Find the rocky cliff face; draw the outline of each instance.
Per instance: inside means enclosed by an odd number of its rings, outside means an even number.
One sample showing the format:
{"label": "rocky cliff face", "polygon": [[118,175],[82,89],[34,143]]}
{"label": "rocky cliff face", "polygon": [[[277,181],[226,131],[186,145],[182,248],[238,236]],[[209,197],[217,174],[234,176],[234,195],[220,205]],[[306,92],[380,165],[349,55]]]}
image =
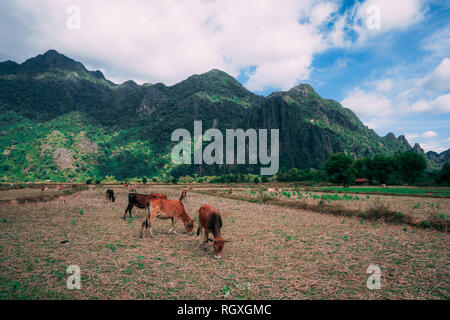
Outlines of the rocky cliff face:
{"label": "rocky cliff face", "polygon": [[[280,130],[280,165],[289,168],[318,168],[333,152],[346,152],[356,157],[373,155],[378,153],[389,154],[412,149],[403,135],[397,138],[391,133],[382,138],[362,123],[351,110],[342,107],[338,102],[320,97],[311,86],[303,83],[285,92],[276,92],[265,98],[251,93],[231,76],[217,69],[200,75],[194,75],[171,87],[160,83],[139,85],[131,81],[118,85],[106,80],[100,71],[88,71],[82,64],[51,50],[19,65],[11,61],[0,63],[0,107],[7,120],[27,123],[33,128],[58,125],[55,129],[64,131],[65,141],[63,147],[75,154],[80,154],[79,145],[80,141],[93,150],[89,155],[89,166],[81,162],[87,157],[79,155],[76,168],[98,167],[98,174],[108,174],[112,165],[119,167],[132,163],[136,170],[129,174],[151,176],[147,168],[172,168],[168,156],[173,143],[169,141],[172,131],[178,128],[185,128],[192,132],[194,120],[202,120],[204,130],[214,127],[223,130],[241,128],[263,128]],[[180,174],[203,173],[213,174],[236,171],[257,171],[251,166],[213,166],[206,168],[194,166],[190,168],[178,168]],[[11,131],[6,130],[0,137],[1,154],[11,146]],[[92,134],[79,136],[82,129],[80,121],[70,126],[71,121],[76,121],[81,115],[83,125],[92,127]],[[15,143],[33,143],[34,137],[29,141],[15,141]],[[130,148],[142,148],[136,155]],[[146,151],[141,145],[151,146],[151,151]],[[108,136],[101,136],[98,132],[104,132]],[[67,115],[76,114],[74,119]],[[76,144],[77,135],[81,140]],[[69,174],[80,174],[75,171]],[[55,165],[48,163],[44,166]]]}
{"label": "rocky cliff face", "polygon": [[430,162],[432,168],[439,168],[443,166],[446,163],[450,162],[450,149],[439,154],[435,152],[431,151],[427,152],[426,155]]}

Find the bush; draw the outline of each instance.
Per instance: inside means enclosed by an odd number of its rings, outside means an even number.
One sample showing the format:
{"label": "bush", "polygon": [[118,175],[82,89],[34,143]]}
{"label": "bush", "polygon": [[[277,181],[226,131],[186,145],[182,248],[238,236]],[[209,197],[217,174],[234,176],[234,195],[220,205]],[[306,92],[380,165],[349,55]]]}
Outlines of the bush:
{"label": "bush", "polygon": [[195,182],[195,179],[192,177],[188,175],[187,176],[181,177],[178,179],[179,183],[191,183]]}

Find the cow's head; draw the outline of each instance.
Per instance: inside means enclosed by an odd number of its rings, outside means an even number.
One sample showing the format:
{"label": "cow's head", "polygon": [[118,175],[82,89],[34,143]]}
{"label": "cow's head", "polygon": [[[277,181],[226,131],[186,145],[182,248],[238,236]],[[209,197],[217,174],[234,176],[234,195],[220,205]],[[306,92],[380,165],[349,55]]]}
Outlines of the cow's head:
{"label": "cow's head", "polygon": [[188,233],[192,235],[193,234],[194,226],[194,221],[191,219],[187,220],[184,220],[183,222]]}
{"label": "cow's head", "polygon": [[214,256],[216,259],[220,259],[222,254],[223,248],[224,248],[225,242],[230,242],[230,239],[224,240],[220,237],[217,238],[213,240],[209,239],[208,240],[213,242],[214,244]]}

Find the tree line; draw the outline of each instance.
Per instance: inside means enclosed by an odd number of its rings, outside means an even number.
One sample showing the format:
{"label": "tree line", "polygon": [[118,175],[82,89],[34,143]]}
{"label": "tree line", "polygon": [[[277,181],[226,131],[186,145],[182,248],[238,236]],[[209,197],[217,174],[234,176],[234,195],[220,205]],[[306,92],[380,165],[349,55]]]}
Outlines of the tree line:
{"label": "tree line", "polygon": [[118,182],[167,183],[242,183],[262,183],[274,181],[283,182],[328,183],[347,185],[354,184],[356,178],[362,178],[367,179],[368,183],[372,185],[386,184],[391,185],[450,185],[450,163],[446,163],[440,171],[427,171],[427,161],[424,155],[411,151],[390,155],[379,155],[355,159],[350,155],[343,153],[332,154],[320,169],[302,169],[292,168],[288,169],[284,167],[275,175],[270,177],[247,173],[232,173],[221,175],[215,175],[201,176],[196,174],[179,176],[168,175],[163,177],[155,177],[149,178],[145,177],[129,179],[118,181],[112,175],[101,179],[88,179],[86,183]]}

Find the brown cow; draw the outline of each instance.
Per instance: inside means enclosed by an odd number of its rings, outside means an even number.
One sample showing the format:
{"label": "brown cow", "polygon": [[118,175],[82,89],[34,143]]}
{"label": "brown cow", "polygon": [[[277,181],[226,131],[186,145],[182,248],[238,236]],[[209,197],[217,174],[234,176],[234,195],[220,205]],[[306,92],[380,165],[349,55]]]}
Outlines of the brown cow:
{"label": "brown cow", "polygon": [[127,186],[128,192],[131,193],[137,193],[136,187],[130,184],[130,185]]}
{"label": "brown cow", "polygon": [[172,200],[157,198],[150,198],[147,202],[146,206],[147,212],[146,219],[142,222],[140,234],[140,238],[143,238],[143,233],[144,225],[146,229],[150,228],[150,234],[152,238],[154,237],[152,231],[152,224],[156,217],[160,219],[172,219],[172,228],[168,231],[176,234],[175,228],[179,217],[183,222],[188,233],[192,234],[194,226],[194,221],[190,218],[185,209],[182,202],[178,200]]}
{"label": "brown cow", "polygon": [[[204,228],[204,239],[202,242],[203,249],[206,251],[207,250],[206,245],[208,241],[214,242],[214,257],[218,259],[221,258],[221,255],[225,242],[229,242],[231,240],[223,240],[220,230],[222,226],[222,221],[220,213],[213,207],[209,205],[205,204],[200,207],[198,211],[198,215],[199,225],[197,232],[198,237]],[[209,233],[212,233],[214,237],[214,240],[212,240],[208,237]]]}
{"label": "brown cow", "polygon": [[145,209],[149,200],[155,198],[167,199],[167,197],[165,194],[157,193],[152,193],[148,195],[139,194],[135,193],[130,193],[128,196],[128,205],[126,209],[125,208],[125,213],[122,219],[126,219],[126,215],[128,211],[131,219],[131,211],[134,206],[139,207],[137,208]]}
{"label": "brown cow", "polygon": [[183,202],[186,198],[187,196],[187,191],[185,190],[183,190],[180,196],[179,201]]}

